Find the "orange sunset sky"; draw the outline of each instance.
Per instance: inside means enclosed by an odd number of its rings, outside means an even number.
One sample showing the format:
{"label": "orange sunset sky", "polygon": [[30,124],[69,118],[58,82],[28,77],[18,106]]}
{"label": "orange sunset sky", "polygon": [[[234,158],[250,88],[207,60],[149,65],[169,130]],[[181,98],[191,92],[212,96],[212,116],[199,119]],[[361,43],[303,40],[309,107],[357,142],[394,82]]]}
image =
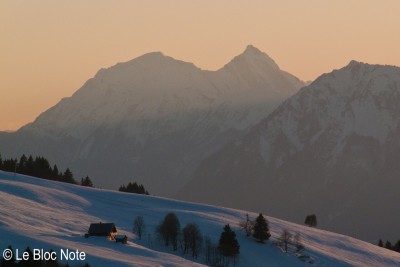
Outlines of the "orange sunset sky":
{"label": "orange sunset sky", "polygon": [[75,0],[0,0],[0,130],[14,130],[35,119],[38,115],[58,102],[61,98],[70,96],[102,67],[109,67],[119,62],[125,62],[150,51],[160,51],[177,59],[191,62],[203,69],[216,70],[243,51],[248,44],[252,44],[272,57],[281,68],[306,81],[315,79],[321,74],[344,66],[352,59],[369,63],[400,65],[400,0],[394,0],[250,0],[243,1],[227,0],[188,0],[184,1],[154,0],[141,1],[129,0]]}

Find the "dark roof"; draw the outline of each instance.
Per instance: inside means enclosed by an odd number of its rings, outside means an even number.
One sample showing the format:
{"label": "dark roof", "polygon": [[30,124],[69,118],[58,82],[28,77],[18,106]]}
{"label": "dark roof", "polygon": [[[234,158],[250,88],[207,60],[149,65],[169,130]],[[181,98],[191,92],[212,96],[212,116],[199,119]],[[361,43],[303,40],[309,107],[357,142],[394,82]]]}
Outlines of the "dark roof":
{"label": "dark roof", "polygon": [[110,235],[108,234],[113,233],[117,232],[116,228],[114,223],[92,223],[90,226],[88,233],[91,235]]}

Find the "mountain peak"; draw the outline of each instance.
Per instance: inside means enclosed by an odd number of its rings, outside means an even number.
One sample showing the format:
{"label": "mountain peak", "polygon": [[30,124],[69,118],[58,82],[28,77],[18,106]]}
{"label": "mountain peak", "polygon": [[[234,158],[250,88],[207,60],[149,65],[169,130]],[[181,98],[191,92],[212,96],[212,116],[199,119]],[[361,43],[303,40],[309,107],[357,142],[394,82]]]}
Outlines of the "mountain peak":
{"label": "mountain peak", "polygon": [[363,65],[367,65],[366,63],[354,60],[351,60],[347,66],[350,67]]}
{"label": "mountain peak", "polygon": [[245,54],[265,54],[257,48],[250,44],[246,47],[246,48],[244,52],[242,53]]}
{"label": "mountain peak", "polygon": [[234,58],[227,64],[224,66],[229,68],[233,66],[241,68],[248,67],[259,69],[259,68],[264,69],[262,68],[268,67],[273,69],[280,70],[279,66],[276,64],[274,60],[265,53],[260,50],[252,45],[248,45],[244,51],[244,52]]}

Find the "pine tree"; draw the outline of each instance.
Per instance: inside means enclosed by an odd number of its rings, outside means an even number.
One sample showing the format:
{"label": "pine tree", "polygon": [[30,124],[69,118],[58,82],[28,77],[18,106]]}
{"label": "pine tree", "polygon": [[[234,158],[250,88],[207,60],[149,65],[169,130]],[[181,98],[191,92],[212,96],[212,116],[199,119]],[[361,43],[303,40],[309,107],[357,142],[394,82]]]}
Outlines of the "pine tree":
{"label": "pine tree", "polygon": [[383,243],[382,239],[379,239],[378,245],[379,247],[383,247]]}
{"label": "pine tree", "polygon": [[305,224],[311,227],[316,227],[317,225],[317,218],[315,214],[311,214],[313,215],[307,215],[305,220]]}
{"label": "pine tree", "polygon": [[24,153],[20,158],[17,170],[17,172],[23,174],[28,174],[26,173],[27,163],[28,159],[27,158]]}
{"label": "pine tree", "polygon": [[69,183],[76,184],[76,182],[73,177],[73,175],[69,168],[67,168],[63,175],[62,180],[64,182]]}
{"label": "pine tree", "polygon": [[61,175],[56,164],[53,167],[51,177],[52,175],[52,180],[60,180]]}
{"label": "pine tree", "polygon": [[388,239],[385,244],[385,248],[388,249],[392,250],[392,245],[390,241]]}
{"label": "pine tree", "polygon": [[269,230],[268,223],[267,221],[261,213],[260,213],[258,217],[257,216],[256,221],[253,228],[253,237],[257,239],[259,243],[264,243],[264,240],[268,240],[271,235],[270,236]]}
{"label": "pine tree", "polygon": [[93,184],[90,178],[88,177],[90,176],[86,176],[86,177],[81,179],[81,184],[82,186],[93,187]]}
{"label": "pine tree", "polygon": [[236,256],[239,252],[240,248],[238,241],[237,241],[235,232],[231,230],[231,229],[228,223],[224,228],[219,240],[219,244],[218,249],[223,256],[232,257]]}

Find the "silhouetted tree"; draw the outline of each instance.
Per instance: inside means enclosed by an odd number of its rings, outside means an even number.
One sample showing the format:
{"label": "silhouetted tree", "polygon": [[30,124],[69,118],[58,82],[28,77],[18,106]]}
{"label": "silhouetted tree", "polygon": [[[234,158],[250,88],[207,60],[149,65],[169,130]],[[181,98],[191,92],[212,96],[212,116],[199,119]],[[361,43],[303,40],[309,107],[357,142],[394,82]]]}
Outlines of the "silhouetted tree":
{"label": "silhouetted tree", "polygon": [[268,240],[271,235],[270,236],[269,230],[268,223],[267,221],[261,213],[260,213],[258,217],[257,216],[256,221],[253,228],[253,237],[257,239],[258,241],[259,242],[264,243],[264,240]]}
{"label": "silhouetted tree", "polygon": [[317,218],[315,214],[311,214],[313,215],[307,215],[305,220],[305,224],[311,227],[316,227],[317,225]]}
{"label": "silhouetted tree", "polygon": [[119,191],[124,192],[149,195],[149,192],[146,190],[145,189],[143,185],[138,185],[136,182],[132,183],[131,182],[126,186],[124,185],[120,186]]}
{"label": "silhouetted tree", "polygon": [[237,241],[235,232],[231,230],[231,229],[228,223],[224,228],[222,233],[221,234],[219,241],[218,249],[221,254],[225,257],[233,257],[235,264],[236,257],[239,253],[240,247],[238,241]]}
{"label": "silhouetted tree", "polygon": [[392,245],[390,241],[388,239],[385,244],[385,248],[388,249],[392,250]]}
{"label": "silhouetted tree", "polygon": [[239,226],[245,231],[246,235],[247,236],[249,237],[252,233],[254,225],[254,222],[250,220],[248,214],[246,214],[246,220],[239,223]]}
{"label": "silhouetted tree", "polygon": [[136,233],[138,235],[139,239],[140,241],[142,236],[142,235],[145,229],[145,225],[144,220],[142,216],[137,216],[134,221],[133,224],[133,233]]}
{"label": "silhouetted tree", "polygon": [[52,180],[60,180],[60,178],[62,175],[59,171],[59,170],[56,164],[53,166],[52,175],[51,173]]}
{"label": "silhouetted tree", "polygon": [[73,175],[69,168],[67,168],[62,177],[62,181],[67,183],[76,184],[76,182],[73,177]]}
{"label": "silhouetted tree", "polygon": [[188,223],[183,229],[182,233],[183,231],[184,250],[184,254],[185,254],[190,250],[191,250],[193,258],[197,258],[199,250],[200,250],[202,243],[202,235],[200,230],[197,224],[193,223]]}
{"label": "silhouetted tree", "polygon": [[383,243],[382,239],[379,239],[378,245],[379,247],[383,247]]}
{"label": "silhouetted tree", "polygon": [[400,240],[398,240],[392,248],[394,251],[399,252],[400,252]]}
{"label": "silhouetted tree", "polygon": [[89,176],[84,177],[86,178],[81,178],[81,186],[93,187],[93,184],[90,178],[89,177]]}
{"label": "silhouetted tree", "polygon": [[280,237],[281,243],[286,253],[287,251],[288,253],[288,244],[290,243],[292,236],[290,232],[285,229],[282,232]]}
{"label": "silhouetted tree", "polygon": [[171,242],[173,246],[173,250],[175,251],[177,250],[178,242],[178,237],[180,230],[180,223],[178,218],[175,213],[168,213],[165,217],[164,219],[159,226],[157,230],[161,237],[164,241],[165,242],[165,246],[169,246],[170,241]]}

